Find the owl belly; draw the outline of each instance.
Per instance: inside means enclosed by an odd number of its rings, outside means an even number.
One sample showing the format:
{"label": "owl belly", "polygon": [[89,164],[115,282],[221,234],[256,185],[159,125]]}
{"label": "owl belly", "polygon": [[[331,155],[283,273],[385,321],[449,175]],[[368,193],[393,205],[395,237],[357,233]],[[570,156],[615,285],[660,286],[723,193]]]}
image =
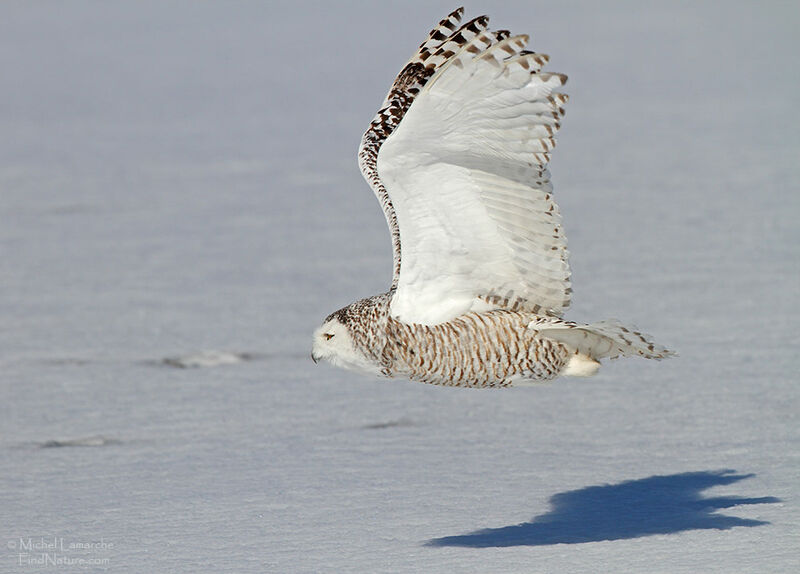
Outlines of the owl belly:
{"label": "owl belly", "polygon": [[539,337],[536,330],[527,328],[534,316],[528,313],[495,310],[479,313],[468,313],[445,323],[434,325],[407,324],[391,320],[389,327],[390,339],[387,345],[388,372],[389,376],[404,376],[417,381],[440,385],[474,387],[505,387],[513,384],[552,379],[560,373],[567,363],[570,353],[563,344]]}

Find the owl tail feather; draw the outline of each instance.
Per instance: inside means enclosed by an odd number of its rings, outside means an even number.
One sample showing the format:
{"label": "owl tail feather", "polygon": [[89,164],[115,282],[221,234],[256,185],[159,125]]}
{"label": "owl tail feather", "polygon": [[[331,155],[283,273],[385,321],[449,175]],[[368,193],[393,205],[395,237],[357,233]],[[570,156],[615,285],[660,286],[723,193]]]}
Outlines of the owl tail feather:
{"label": "owl tail feather", "polygon": [[576,353],[561,374],[579,376],[589,376],[594,374],[600,366],[599,359],[608,358],[613,359],[622,356],[640,356],[644,358],[660,360],[675,355],[674,352],[654,343],[649,336],[633,328],[625,326],[616,320],[607,320],[586,325],[553,325],[537,329],[541,336],[564,344]]}

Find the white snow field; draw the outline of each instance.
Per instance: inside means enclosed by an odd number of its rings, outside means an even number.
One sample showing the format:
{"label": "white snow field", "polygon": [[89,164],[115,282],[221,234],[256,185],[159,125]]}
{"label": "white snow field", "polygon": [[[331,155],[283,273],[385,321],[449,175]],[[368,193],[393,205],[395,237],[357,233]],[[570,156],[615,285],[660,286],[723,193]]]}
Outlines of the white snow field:
{"label": "white snow field", "polygon": [[391,268],[390,242],[383,216],[355,163],[358,141],[397,72],[434,23],[458,5],[448,2],[3,2],[0,6],[0,538],[2,572],[463,573],[800,573],[800,228],[799,8],[797,2],[598,2],[480,1],[467,5],[467,16],[490,13],[494,26],[532,35],[532,48],[552,55],[550,70],[568,73],[570,101],[551,168],[572,254],[574,303],[567,317],[587,321],[613,317],[637,324],[681,356],[661,363],[633,360],[605,363],[598,376],[501,391],[450,389],[394,380],[373,380],[310,361],[311,332],[330,311],[389,287]]}

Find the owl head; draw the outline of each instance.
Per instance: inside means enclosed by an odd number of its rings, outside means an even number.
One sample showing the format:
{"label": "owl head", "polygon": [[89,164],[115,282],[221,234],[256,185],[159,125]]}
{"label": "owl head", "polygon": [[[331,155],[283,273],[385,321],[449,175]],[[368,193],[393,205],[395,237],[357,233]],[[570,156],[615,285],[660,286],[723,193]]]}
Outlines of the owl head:
{"label": "owl head", "polygon": [[323,359],[338,367],[356,371],[366,374],[379,375],[381,371],[380,365],[363,350],[353,337],[352,322],[354,318],[348,312],[349,308],[344,308],[328,316],[320,327],[314,331],[311,358],[315,363]]}

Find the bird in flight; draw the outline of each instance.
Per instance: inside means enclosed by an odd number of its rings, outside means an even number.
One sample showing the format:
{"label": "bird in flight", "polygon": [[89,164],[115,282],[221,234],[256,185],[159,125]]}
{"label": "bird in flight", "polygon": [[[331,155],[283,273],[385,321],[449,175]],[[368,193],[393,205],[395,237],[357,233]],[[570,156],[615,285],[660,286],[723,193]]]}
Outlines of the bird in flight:
{"label": "bird in flight", "polygon": [[406,378],[432,384],[469,387],[501,387],[525,385],[563,375],[588,376],[598,371],[600,359],[631,355],[658,360],[674,354],[636,330],[612,319],[583,325],[562,319],[571,297],[567,244],[547,167],[568,99],[560,90],[567,76],[541,71],[549,56],[527,50],[528,36],[489,30],[485,15],[461,24],[463,8],[458,8],[439,23],[400,72],[362,140],[358,155],[360,168],[382,206],[391,233],[394,265],[390,291],[358,301],[329,315],[314,333],[312,358],[371,375]]}

